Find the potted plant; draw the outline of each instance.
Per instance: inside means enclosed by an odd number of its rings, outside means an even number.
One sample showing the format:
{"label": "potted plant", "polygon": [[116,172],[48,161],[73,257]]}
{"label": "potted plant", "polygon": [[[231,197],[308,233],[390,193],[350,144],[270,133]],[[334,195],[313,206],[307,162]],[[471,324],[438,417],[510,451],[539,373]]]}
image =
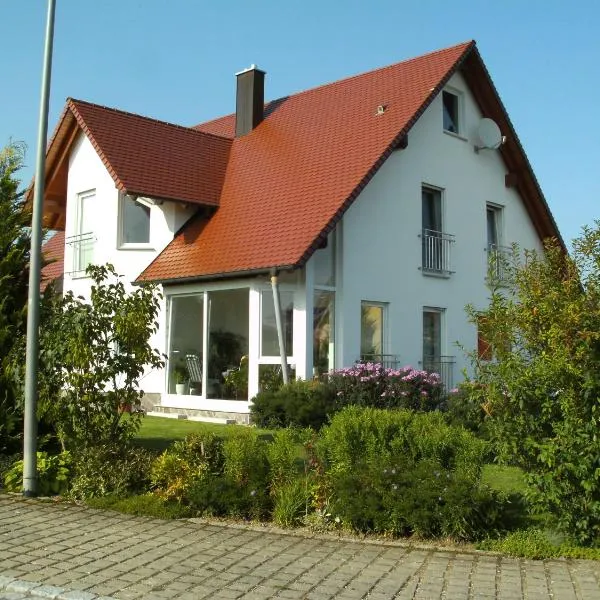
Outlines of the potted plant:
{"label": "potted plant", "polygon": [[176,395],[186,395],[186,390],[188,378],[188,372],[187,368],[183,365],[176,365],[173,370],[173,376],[174,376]]}

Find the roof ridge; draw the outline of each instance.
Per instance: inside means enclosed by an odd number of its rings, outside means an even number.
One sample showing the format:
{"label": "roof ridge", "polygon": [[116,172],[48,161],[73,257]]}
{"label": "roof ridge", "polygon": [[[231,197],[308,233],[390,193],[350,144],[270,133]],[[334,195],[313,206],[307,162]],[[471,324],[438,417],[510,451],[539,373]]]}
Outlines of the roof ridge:
{"label": "roof ridge", "polygon": [[191,132],[214,137],[224,140],[232,141],[230,137],[225,136],[210,132],[201,131],[192,127],[182,125],[159,119],[154,118],[113,107],[99,104],[84,100],[68,97],[67,100],[67,104],[82,104],[108,111],[142,119],[163,125],[165,125]]}
{"label": "roof ridge", "polygon": [[[386,65],[358,73],[309,88],[301,90],[270,100],[264,103],[265,110],[272,102],[279,102],[285,99],[316,91],[361,77],[369,75],[418,60],[426,59],[439,54],[462,47],[476,47],[476,41],[472,39],[467,41],[456,44],[440,49],[435,50],[416,56],[411,57]],[[197,124],[192,127],[196,130],[200,130],[199,128],[215,122],[235,115],[235,113],[228,113]]]}

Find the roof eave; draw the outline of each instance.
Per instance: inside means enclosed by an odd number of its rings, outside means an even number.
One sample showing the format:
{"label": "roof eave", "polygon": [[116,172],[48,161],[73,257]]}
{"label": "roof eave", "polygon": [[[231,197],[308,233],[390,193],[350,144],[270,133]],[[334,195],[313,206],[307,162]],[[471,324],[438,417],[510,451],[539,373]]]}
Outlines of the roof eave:
{"label": "roof eave", "polygon": [[233,279],[255,277],[259,275],[270,274],[274,271],[292,271],[298,268],[300,265],[275,265],[277,266],[264,267],[253,269],[228,272],[180,277],[167,278],[137,279],[132,282],[133,285],[160,284],[164,286],[206,282],[213,281],[219,281],[229,279]]}

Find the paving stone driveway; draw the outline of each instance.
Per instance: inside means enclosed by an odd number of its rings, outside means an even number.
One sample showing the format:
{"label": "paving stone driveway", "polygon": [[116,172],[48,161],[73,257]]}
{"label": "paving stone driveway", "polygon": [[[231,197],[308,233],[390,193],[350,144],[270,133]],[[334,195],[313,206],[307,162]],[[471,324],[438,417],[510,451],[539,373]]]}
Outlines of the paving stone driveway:
{"label": "paving stone driveway", "polygon": [[59,589],[65,593],[47,597],[93,598],[100,596],[120,598],[166,599],[236,598],[259,599],[275,598],[317,600],[333,598],[344,600],[367,598],[374,600],[403,599],[500,599],[600,600],[600,561],[532,561],[511,559],[482,554],[414,549],[394,545],[275,533],[258,529],[185,521],[165,521],[127,516],[111,512],[0,495],[0,598],[30,598],[23,589],[19,595],[5,583],[13,578],[38,585],[27,593],[39,597],[44,589]]}

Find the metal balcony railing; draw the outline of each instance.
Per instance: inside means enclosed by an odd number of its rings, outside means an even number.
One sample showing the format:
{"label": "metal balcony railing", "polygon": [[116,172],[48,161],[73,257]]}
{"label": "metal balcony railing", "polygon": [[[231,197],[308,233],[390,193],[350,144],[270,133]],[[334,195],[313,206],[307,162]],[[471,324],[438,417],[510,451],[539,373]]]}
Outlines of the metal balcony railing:
{"label": "metal balcony railing", "polygon": [[68,274],[78,276],[84,275],[88,265],[93,263],[94,246],[97,239],[92,231],[80,234],[74,235],[66,238],[65,243],[71,247],[73,260],[72,269]]}
{"label": "metal balcony railing", "polygon": [[455,360],[455,356],[424,356],[422,362],[422,366],[425,371],[438,373],[440,376],[444,387],[447,391],[453,388],[453,375]]}
{"label": "metal balcony railing", "polygon": [[489,268],[488,275],[492,275],[494,277],[501,283],[506,283],[508,280],[508,274],[507,269],[510,259],[510,255],[512,251],[512,247],[503,246],[495,244],[488,244],[488,254]]}
{"label": "metal balcony railing", "polygon": [[400,365],[400,359],[398,355],[390,354],[362,354],[360,360],[361,363],[374,363],[381,364],[385,368],[398,369]]}
{"label": "metal balcony railing", "polygon": [[451,266],[451,247],[455,240],[454,235],[428,229],[423,229],[421,234],[422,242],[422,271],[429,273],[433,273],[448,276],[453,272]]}

